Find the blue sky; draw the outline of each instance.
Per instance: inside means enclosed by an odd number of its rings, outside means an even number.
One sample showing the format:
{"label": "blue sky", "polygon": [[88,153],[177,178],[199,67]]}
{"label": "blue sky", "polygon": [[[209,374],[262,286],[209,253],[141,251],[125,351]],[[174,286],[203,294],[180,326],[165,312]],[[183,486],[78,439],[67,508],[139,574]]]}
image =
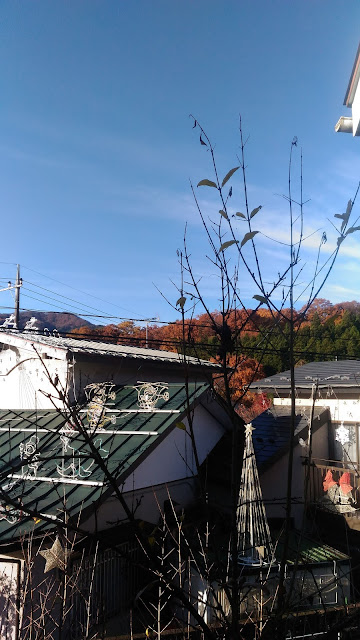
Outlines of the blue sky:
{"label": "blue sky", "polygon": [[[326,218],[343,212],[359,181],[360,141],[348,134],[334,134],[334,126],[340,115],[350,115],[342,104],[358,44],[360,9],[358,0],[348,2],[346,13],[341,3],[330,0],[225,0],[161,0],[7,1],[0,3],[2,72],[0,76],[2,127],[0,158],[2,229],[1,278],[14,278],[14,263],[20,262],[25,283],[21,307],[91,311],[86,304],[108,315],[139,318],[160,316],[161,320],[173,319],[175,314],[158,293],[154,284],[174,302],[178,296],[170,281],[178,279],[176,250],[181,246],[186,221],[195,272],[202,280],[211,309],[218,306],[216,279],[206,258],[207,247],[188,184],[212,175],[209,156],[189,118],[190,112],[198,118],[215,144],[221,174],[237,164],[239,112],[249,137],[247,148],[248,182],[251,208],[262,204],[261,231],[278,239],[285,238],[288,215],[284,199],[276,195],[286,193],[289,145],[296,134],[304,152],[304,196],[311,199],[306,208],[307,231],[329,227]],[[352,236],[322,296],[335,302],[359,298],[359,242]],[[266,277],[285,263],[287,254],[281,245],[272,245],[259,235],[259,247]],[[220,209],[207,188],[198,190],[206,216]],[[243,196],[240,179],[233,180],[232,207],[241,211]],[[242,295],[247,302],[254,294],[244,278]],[[9,292],[1,293],[0,305],[13,304]],[[70,298],[72,302],[41,290],[38,285]],[[305,261],[310,265],[311,251],[305,253]]]}

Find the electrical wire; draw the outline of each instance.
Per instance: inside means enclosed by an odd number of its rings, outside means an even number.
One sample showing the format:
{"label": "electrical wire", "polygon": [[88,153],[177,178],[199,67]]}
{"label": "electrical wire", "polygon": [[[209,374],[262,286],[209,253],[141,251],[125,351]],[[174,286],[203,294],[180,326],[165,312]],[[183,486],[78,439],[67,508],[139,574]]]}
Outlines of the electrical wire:
{"label": "electrical wire", "polygon": [[[21,265],[21,267],[26,269],[41,276],[49,279],[60,284],[76,291],[105,303],[116,307],[130,313],[134,313],[136,315],[140,315],[135,312],[130,311],[127,309],[115,303],[107,301],[99,297],[89,293],[87,293],[77,288],[62,282],[54,278],[47,275],[41,273],[33,269],[28,267],[25,265]],[[2,263],[5,264],[13,264],[11,263]]]}
{"label": "electrical wire", "polygon": [[[71,308],[70,312],[62,307],[57,306],[61,313],[75,314],[72,309],[75,309],[77,314],[83,317],[137,322],[148,322],[147,318],[140,318],[118,316],[105,314],[99,309],[85,303],[82,303],[73,298],[63,295],[29,281],[23,281],[28,283],[37,288],[52,294],[57,297],[48,296],[33,290],[23,284],[22,289],[40,296],[46,300],[59,303],[63,302],[57,298],[61,298],[75,302],[78,306],[66,303],[66,306]],[[187,322],[192,323],[195,328],[212,328],[211,324],[197,322],[192,319]],[[170,320],[156,320],[156,324],[167,325],[178,325],[182,320],[168,321]],[[265,329],[253,327],[249,329],[245,328],[241,329],[241,332],[258,333]],[[98,312],[93,314],[83,312],[82,308],[91,309]],[[29,298],[40,302],[44,302],[44,300],[24,294]],[[333,337],[329,334],[322,332],[321,339],[325,337]],[[34,312],[44,312],[44,310],[33,309]],[[9,281],[7,278],[0,278],[0,280]],[[318,339],[316,335],[312,336],[309,333],[309,337],[314,337]],[[26,311],[29,309],[21,308]],[[11,307],[4,307],[9,309]],[[185,318],[185,325],[187,323]]]}
{"label": "electrical wire", "polygon": [[[35,300],[39,302],[44,303],[44,300],[42,300],[33,296],[28,295],[27,293],[22,293],[23,297],[26,297],[30,299]],[[60,313],[66,313],[72,315],[76,315],[74,312],[64,311],[62,307],[60,307],[57,305],[55,305],[57,309],[60,309]],[[38,312],[47,313],[52,312],[52,310],[46,311],[47,310],[43,310]],[[83,314],[78,314],[81,315]]]}
{"label": "electrical wire", "polygon": [[[148,322],[148,319],[134,318],[124,317],[112,315],[107,315],[101,312],[101,310],[85,303],[82,303],[73,298],[63,295],[29,281],[32,286],[52,294],[54,296],[48,296],[23,285],[22,289],[42,297],[40,299],[23,292],[23,295],[30,299],[35,300],[44,304],[51,304],[54,308],[54,302],[65,304],[65,308],[55,305],[60,312],[69,314],[78,315],[84,318],[93,318],[98,320],[114,320],[138,322]],[[308,337],[302,331],[301,337],[315,338],[316,340],[334,337],[330,334],[323,331],[321,337],[311,334],[309,329]],[[245,327],[239,331],[243,333],[262,333],[265,329],[256,327],[250,328]],[[191,320],[187,321],[197,328],[211,328],[210,324],[201,323]],[[155,324],[166,325],[178,325],[182,320],[170,321],[163,321],[157,320]],[[48,276],[43,276],[83,293],[74,287],[67,285]],[[93,310],[100,313],[93,314],[84,312],[84,308]],[[59,298],[75,302],[77,306],[69,303],[63,303]],[[43,310],[32,310],[35,312],[47,312]],[[32,269],[25,267],[31,271],[43,275]],[[5,278],[0,278],[0,280],[9,281]],[[6,309],[11,309],[11,307],[0,307]],[[59,313],[51,309],[50,311],[54,313]],[[99,322],[103,327],[105,322]],[[187,326],[186,319],[184,324]],[[22,308],[22,310],[29,310]]]}
{"label": "electrical wire", "polygon": [[[143,323],[149,320],[145,318],[140,319],[136,318],[102,314],[83,313],[79,310],[78,313],[82,318],[92,318],[110,320],[130,321],[133,322]],[[316,339],[317,341],[325,339],[341,339],[339,336],[335,337],[330,332],[328,333],[322,330],[321,337],[311,332],[311,327],[309,327],[309,333],[305,333],[306,326],[299,335],[301,338]],[[212,329],[213,331],[213,325],[198,323],[192,319],[186,320],[184,320],[185,327],[192,327],[195,329],[201,328]],[[242,333],[250,333],[252,334],[263,333],[268,327],[258,328],[254,327],[250,328],[244,328],[238,330]],[[183,323],[181,320],[173,321],[163,321],[157,320],[153,324],[153,326],[161,325],[174,326],[179,326]],[[49,311],[42,309],[32,309],[25,307],[21,307],[20,310],[25,312],[42,313],[48,313]],[[50,310],[50,312],[70,315],[76,315],[73,311],[69,311],[61,307],[57,307],[61,311],[56,311]],[[42,302],[44,301],[27,294],[22,294],[27,297]],[[0,309],[13,310],[13,307],[7,306],[0,306]],[[25,290],[32,291],[25,286]],[[50,300],[57,300],[49,297]]]}
{"label": "electrical wire", "polygon": [[54,295],[61,298],[75,302],[81,306],[86,308],[91,309],[100,313],[103,313],[102,310],[96,308],[69,297],[68,296],[64,296],[46,288],[36,284],[29,281],[25,281],[29,284],[43,290],[53,294]]}
{"label": "electrical wire", "polygon": [[[116,316],[109,316],[93,314],[84,314],[77,309],[77,315],[84,317],[95,318],[99,320],[109,320],[109,319],[135,322],[140,320],[132,318],[127,318]],[[264,351],[263,347],[258,347],[255,345],[241,345],[241,352],[260,352],[268,355],[271,353],[283,353],[283,349],[268,349]],[[50,311],[35,309],[21,308],[21,311],[37,313],[55,313],[73,316],[76,315],[73,311],[69,311],[56,305],[60,311]],[[339,351],[331,353],[316,351],[304,350],[302,351],[297,351],[295,355],[312,354],[315,356],[339,356]],[[314,339],[318,342],[327,339],[342,340],[339,337],[335,338],[329,334],[324,333],[320,336],[312,335],[309,331],[309,335],[301,334],[302,338]],[[175,341],[164,339],[148,338],[152,343],[167,344],[173,345]],[[191,343],[188,340],[188,344],[200,348],[216,348],[216,346],[201,342]],[[240,330],[243,333],[260,333],[262,329],[245,329]],[[119,336],[123,340],[130,340],[134,341],[143,339],[132,336]],[[45,301],[30,295],[24,293],[23,295],[27,298],[41,302]],[[82,334],[82,337],[99,338],[99,334],[88,333],[90,334]],[[194,327],[210,328],[210,325],[200,325],[196,324]],[[9,310],[11,311],[13,307],[0,306],[0,309]],[[353,355],[345,354],[351,358],[357,358],[358,356],[354,354]],[[178,325],[180,322],[170,322],[169,325]],[[99,326],[107,326],[104,322],[99,322]],[[175,343],[179,346],[183,343],[178,341]],[[70,331],[65,335],[71,335]],[[103,340],[106,336],[100,336]],[[73,335],[79,337],[77,333]],[[31,291],[25,287],[25,290]],[[164,321],[159,324],[165,324]],[[53,301],[55,299],[49,298]]]}
{"label": "electrical wire", "polygon": [[[42,297],[43,299],[44,297],[46,301],[49,300],[56,302],[58,302],[64,304],[66,304],[67,307],[75,309],[80,315],[82,314],[82,310],[77,306],[70,304],[72,303],[62,303],[63,302],[62,301],[47,295],[40,292],[35,291],[32,289],[28,287],[23,284],[22,289],[25,291],[30,291],[30,292]],[[80,304],[81,306],[81,303],[77,303],[78,305]]]}
{"label": "electrical wire", "polygon": [[[80,334],[74,331],[57,331],[60,337],[65,337],[79,339],[88,339],[99,342],[114,342],[118,344],[119,339],[123,342],[137,343],[143,348],[145,340],[145,334],[140,337],[120,335],[114,336],[108,336],[92,332]],[[358,354],[339,354],[339,352],[323,352],[307,350],[295,350],[293,354],[297,357],[307,357],[311,358],[320,357],[331,359],[341,356],[347,359],[360,359],[360,349]],[[254,353],[259,353],[269,355],[279,354],[284,355],[284,349],[267,348],[252,346],[239,345],[234,351],[235,355]],[[182,349],[184,345],[183,340],[177,339],[170,339],[154,338],[148,337],[148,342],[151,346],[170,346],[178,350]],[[204,349],[216,356],[219,344],[185,342],[185,345],[193,349]],[[7,332],[9,329],[0,327],[0,331]],[[35,330],[33,334],[39,334]]]}

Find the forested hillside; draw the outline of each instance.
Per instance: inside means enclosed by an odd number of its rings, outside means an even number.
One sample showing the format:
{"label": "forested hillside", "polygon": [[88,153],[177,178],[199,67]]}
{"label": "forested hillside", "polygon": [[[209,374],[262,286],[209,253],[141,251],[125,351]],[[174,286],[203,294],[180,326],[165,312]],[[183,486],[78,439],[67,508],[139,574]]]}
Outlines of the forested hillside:
{"label": "forested hillside", "polygon": [[[318,360],[341,358],[360,358],[360,303],[354,301],[332,304],[328,300],[317,299],[304,317],[302,308],[297,312],[298,326],[295,344],[298,364]],[[285,369],[288,365],[285,344],[286,323],[280,316],[273,316],[267,311],[260,308],[257,312],[245,311],[231,312],[227,321],[230,328],[239,331],[239,339],[237,343],[237,350],[257,361],[261,360],[266,376]],[[162,325],[149,325],[148,330],[148,347],[170,350],[182,349],[185,340],[187,352],[196,354],[205,359],[216,358],[219,342],[206,314],[185,321],[185,337],[181,321]],[[137,346],[145,346],[146,338],[145,328],[137,325],[131,321],[126,321],[116,325],[112,324],[97,328],[86,326],[72,330],[72,336],[89,337]],[[264,346],[264,330],[273,327],[270,338]],[[212,316],[221,324],[221,314],[215,311]],[[288,311],[284,309],[283,316],[287,315]]]}

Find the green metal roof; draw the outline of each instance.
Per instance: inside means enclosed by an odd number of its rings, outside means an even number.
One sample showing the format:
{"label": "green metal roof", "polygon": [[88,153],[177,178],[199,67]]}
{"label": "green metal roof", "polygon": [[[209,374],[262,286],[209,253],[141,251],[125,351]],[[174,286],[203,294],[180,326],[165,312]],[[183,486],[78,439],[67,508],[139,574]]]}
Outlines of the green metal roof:
{"label": "green metal roof", "polygon": [[[287,558],[287,563],[291,565],[295,564],[297,557],[299,564],[308,564],[327,563],[335,561],[344,561],[349,559],[349,556],[348,556],[336,549],[319,541],[314,540],[300,534],[299,532],[293,531],[290,536]],[[281,558],[283,547],[281,539],[276,548],[275,554],[277,558]]]}
{"label": "green metal roof", "polygon": [[[140,383],[135,386],[120,387],[109,384],[104,397],[96,396],[96,388],[89,390],[90,400],[88,405],[76,413],[84,430],[85,436],[70,414],[63,414],[56,410],[26,411],[0,411],[0,544],[35,528],[36,533],[52,525],[41,518],[42,514],[56,523],[57,518],[63,521],[64,504],[68,514],[73,517],[80,512],[84,514],[97,502],[105,499],[113,490],[107,479],[103,464],[120,485],[132,471],[165,436],[185,414],[187,396],[185,384],[163,383]],[[207,383],[188,383],[188,393],[191,404],[198,401],[208,388]],[[27,508],[40,516],[36,520],[23,510]]]}

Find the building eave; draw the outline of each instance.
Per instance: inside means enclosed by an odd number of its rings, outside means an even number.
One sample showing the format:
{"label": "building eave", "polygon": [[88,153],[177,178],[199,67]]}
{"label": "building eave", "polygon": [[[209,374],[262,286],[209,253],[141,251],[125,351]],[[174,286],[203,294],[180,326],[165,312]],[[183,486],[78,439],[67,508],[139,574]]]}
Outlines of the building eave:
{"label": "building eave", "polygon": [[353,102],[354,96],[358,85],[360,74],[360,43],[359,43],[349,82],[346,92],[343,104],[348,107],[351,107]]}

